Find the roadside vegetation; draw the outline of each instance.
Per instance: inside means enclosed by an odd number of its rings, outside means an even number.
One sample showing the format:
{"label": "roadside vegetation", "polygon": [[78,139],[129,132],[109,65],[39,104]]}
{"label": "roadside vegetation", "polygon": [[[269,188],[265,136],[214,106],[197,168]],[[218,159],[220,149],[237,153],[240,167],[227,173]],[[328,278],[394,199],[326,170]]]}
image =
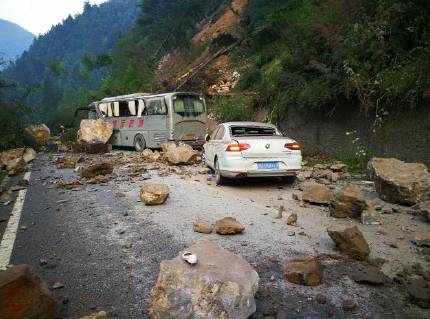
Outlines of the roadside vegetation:
{"label": "roadside vegetation", "polygon": [[[213,117],[221,121],[252,119],[254,106],[267,110],[268,120],[278,124],[284,119],[289,109],[293,108],[308,112],[321,108],[333,114],[339,108],[361,108],[363,114],[371,114],[376,130],[392,112],[418,107],[429,93],[430,75],[430,2],[423,0],[303,0],[249,0],[236,34],[240,43],[228,54],[230,66],[241,70],[240,80],[230,95],[213,97],[207,101]],[[14,124],[24,111],[23,97],[30,107],[33,121],[44,121],[55,131],[61,125],[69,125],[75,108],[102,97],[135,92],[150,92],[172,90],[179,84],[171,81],[178,78],[178,70],[192,65],[207,47],[211,55],[225,45],[216,41],[196,43],[190,40],[208,22],[218,17],[221,8],[232,4],[227,0],[190,0],[186,1],[152,0],[115,0],[97,7],[86,4],[82,15],[68,18],[35,41],[30,50],[3,72],[6,79],[19,87],[18,93],[8,94],[10,112],[1,121]],[[194,80],[187,82],[186,90],[202,92],[206,94],[211,80],[198,73]],[[169,56],[176,56],[169,75],[157,76],[161,60]],[[16,130],[2,132],[1,141],[13,141]]]}

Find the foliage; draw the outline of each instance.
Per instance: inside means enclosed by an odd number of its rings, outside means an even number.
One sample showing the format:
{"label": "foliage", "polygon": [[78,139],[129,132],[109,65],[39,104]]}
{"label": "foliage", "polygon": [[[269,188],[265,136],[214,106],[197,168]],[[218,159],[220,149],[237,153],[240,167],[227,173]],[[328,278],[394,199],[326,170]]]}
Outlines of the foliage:
{"label": "foliage", "polygon": [[252,108],[251,108],[253,97],[244,95],[235,95],[231,96],[217,96],[213,97],[207,101],[208,105],[208,110],[211,116],[213,116],[218,122],[241,121],[249,120],[251,117]]}
{"label": "foliage", "polygon": [[28,107],[23,100],[23,97],[15,100],[5,100],[5,90],[17,90],[12,84],[5,82],[0,76],[0,110],[1,114],[0,119],[0,151],[6,149],[12,148],[23,144],[23,131],[26,125],[30,111]]}
{"label": "foliage", "polygon": [[377,115],[383,117],[396,108],[413,108],[421,102],[424,93],[430,86],[430,18],[430,2],[422,0],[289,0],[251,0],[243,24],[247,47],[237,54],[252,61],[252,67],[243,78],[240,84],[241,89],[256,90],[269,100],[271,105],[280,110],[282,115],[289,107],[312,109],[323,107],[337,107],[339,98],[358,99],[365,112],[371,110]]}

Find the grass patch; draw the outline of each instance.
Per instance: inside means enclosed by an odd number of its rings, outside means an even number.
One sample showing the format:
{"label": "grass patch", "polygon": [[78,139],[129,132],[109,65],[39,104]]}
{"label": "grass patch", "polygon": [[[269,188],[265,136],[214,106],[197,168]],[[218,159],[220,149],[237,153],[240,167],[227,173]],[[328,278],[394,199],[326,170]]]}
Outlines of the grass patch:
{"label": "grass patch", "polygon": [[352,174],[363,174],[367,172],[367,166],[368,160],[359,159],[353,158],[337,158],[326,155],[320,154],[322,155],[314,155],[304,156],[303,161],[305,164],[305,166],[311,167],[318,164],[333,164],[339,162],[345,163],[348,167],[349,172]]}

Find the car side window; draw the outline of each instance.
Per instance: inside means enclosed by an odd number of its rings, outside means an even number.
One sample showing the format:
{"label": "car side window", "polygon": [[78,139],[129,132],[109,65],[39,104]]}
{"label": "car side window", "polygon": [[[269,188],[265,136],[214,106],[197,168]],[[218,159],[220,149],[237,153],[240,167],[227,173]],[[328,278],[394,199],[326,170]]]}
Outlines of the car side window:
{"label": "car side window", "polygon": [[215,136],[215,140],[221,140],[224,136],[225,130],[224,126],[220,126],[220,127]]}
{"label": "car side window", "polygon": [[210,140],[214,140],[220,127],[216,127],[212,132],[210,136]]}

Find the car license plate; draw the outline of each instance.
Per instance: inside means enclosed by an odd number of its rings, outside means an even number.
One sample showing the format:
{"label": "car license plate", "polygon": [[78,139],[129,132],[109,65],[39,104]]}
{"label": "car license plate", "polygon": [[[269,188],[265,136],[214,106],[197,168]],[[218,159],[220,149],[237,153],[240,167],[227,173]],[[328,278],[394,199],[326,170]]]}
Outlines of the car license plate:
{"label": "car license plate", "polygon": [[260,169],[264,169],[268,170],[275,169],[279,169],[279,163],[277,162],[259,162],[261,163],[257,163],[257,168]]}

